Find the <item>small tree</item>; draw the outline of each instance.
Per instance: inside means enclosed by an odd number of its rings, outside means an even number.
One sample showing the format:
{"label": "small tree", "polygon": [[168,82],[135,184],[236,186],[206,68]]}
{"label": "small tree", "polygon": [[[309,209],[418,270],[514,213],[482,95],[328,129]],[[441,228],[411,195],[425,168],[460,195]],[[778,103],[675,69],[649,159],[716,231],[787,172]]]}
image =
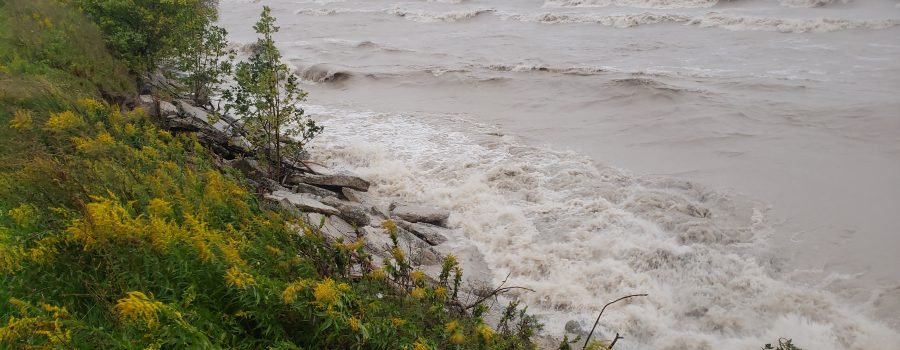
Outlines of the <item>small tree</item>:
{"label": "small tree", "polygon": [[270,8],[266,6],[254,28],[257,33],[261,35],[249,61],[237,64],[235,75],[235,86],[223,94],[228,103],[225,111],[234,110],[237,115],[241,116],[247,136],[266,165],[270,176],[280,178],[284,173],[284,159],[298,160],[302,157],[304,146],[323,129],[304,115],[304,110],[297,105],[304,100],[307,94],[299,88],[298,79],[281,60],[282,56],[275,44],[273,36],[279,29],[275,24],[275,18],[271,16]]}
{"label": "small tree", "polygon": [[201,19],[196,22],[194,26],[187,31],[175,56],[176,68],[185,74],[179,77],[186,93],[197,106],[208,106],[211,110],[218,111],[218,106],[213,106],[210,97],[221,92],[220,86],[226,77],[232,74],[232,63],[236,51],[227,48],[227,31],[223,28],[212,25],[210,21]]}

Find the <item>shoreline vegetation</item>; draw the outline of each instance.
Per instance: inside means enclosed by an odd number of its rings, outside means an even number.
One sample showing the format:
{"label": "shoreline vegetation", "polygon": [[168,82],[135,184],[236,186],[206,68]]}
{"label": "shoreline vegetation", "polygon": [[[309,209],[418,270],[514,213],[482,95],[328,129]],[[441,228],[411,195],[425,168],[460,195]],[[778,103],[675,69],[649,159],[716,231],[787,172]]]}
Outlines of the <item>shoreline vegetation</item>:
{"label": "shoreline vegetation", "polygon": [[[0,349],[190,348],[295,349],[454,349],[612,348],[608,341],[552,340],[540,335],[543,325],[515,300],[498,307],[498,296],[517,287],[476,288],[465,285],[460,261],[440,245],[447,240],[446,212],[422,204],[400,203],[381,208],[368,198],[368,181],[308,162],[304,145],[323,130],[297,105],[307,96],[284,63],[271,35],[279,29],[267,7],[254,28],[260,37],[248,59],[234,65],[235,52],[228,50],[225,30],[215,26],[216,0],[1,0],[0,9],[0,205]],[[776,349],[797,349],[784,338]]]}

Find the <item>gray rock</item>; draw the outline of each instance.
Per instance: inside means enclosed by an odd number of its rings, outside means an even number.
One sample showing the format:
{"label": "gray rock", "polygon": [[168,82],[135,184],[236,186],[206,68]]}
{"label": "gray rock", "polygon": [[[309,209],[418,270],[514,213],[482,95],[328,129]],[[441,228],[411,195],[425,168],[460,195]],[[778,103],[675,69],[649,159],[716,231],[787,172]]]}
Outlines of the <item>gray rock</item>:
{"label": "gray rock", "polygon": [[391,209],[393,215],[407,221],[414,223],[424,222],[440,226],[444,226],[446,221],[449,217],[450,213],[444,210],[437,208],[418,205],[399,205]]}
{"label": "gray rock", "polygon": [[358,191],[346,187],[342,187],[341,189],[341,193],[343,197],[352,202],[360,203],[364,201],[362,197]]}
{"label": "gray rock", "polygon": [[286,213],[294,217],[300,217],[300,210],[295,206],[291,202],[284,198],[280,198],[272,196],[265,196],[263,199],[263,207],[269,210],[277,211],[281,211]]}
{"label": "gray rock", "polygon": [[308,225],[318,229],[325,236],[333,240],[341,239],[345,242],[349,242],[355,240],[357,236],[355,228],[350,224],[339,217],[335,216],[327,216],[317,213],[306,213],[301,216]]}
{"label": "gray rock", "polygon": [[402,220],[398,220],[397,224],[409,231],[432,246],[441,244],[447,241],[447,238],[445,232],[450,230],[449,229],[426,223],[412,223]]}
{"label": "gray rock", "polygon": [[[397,232],[399,246],[408,253],[407,255],[413,265],[435,266],[442,263],[443,259],[442,255],[426,243],[400,227]],[[393,244],[388,234],[383,228],[378,227],[367,226],[359,229],[365,239],[366,248],[375,254],[386,259],[391,257],[390,250]]]}
{"label": "gray rock", "polygon": [[302,193],[311,194],[320,197],[324,198],[325,197],[335,196],[339,195],[335,192],[315,186],[302,183],[298,183],[293,187],[293,191],[298,193]]}
{"label": "gray rock", "polygon": [[162,117],[166,117],[173,116],[178,114],[178,108],[171,103],[167,101],[160,100],[158,101],[159,105],[158,116]]}
{"label": "gray rock", "polygon": [[310,212],[319,213],[327,215],[336,215],[340,213],[336,208],[326,205],[314,199],[309,194],[301,194],[281,190],[275,191],[270,194],[265,195],[266,199],[271,198],[278,201],[285,199],[288,201],[298,209],[303,212]]}
{"label": "gray rock", "polygon": [[368,208],[360,204],[340,200],[335,197],[324,197],[321,201],[325,204],[337,208],[340,212],[340,216],[351,223],[360,227],[365,226],[370,224],[371,220],[368,214]]}
{"label": "gray rock", "polygon": [[151,95],[140,95],[138,101],[137,101],[139,105],[148,115],[153,116],[159,116],[159,114],[156,103],[157,100]]}
{"label": "gray rock", "polygon": [[295,175],[289,178],[288,182],[293,184],[302,183],[319,186],[346,187],[364,192],[368,190],[370,183],[358,177],[350,175],[335,174],[331,175],[321,175],[303,174],[301,175]]}
{"label": "gray rock", "polygon": [[577,335],[585,336],[587,335],[585,331],[581,327],[580,323],[574,320],[569,320],[565,325],[565,331],[568,333],[576,334]]}
{"label": "gray rock", "polygon": [[217,130],[225,132],[231,126],[226,121],[221,118],[216,118],[215,123],[212,123],[210,114],[206,110],[192,105],[188,102],[183,100],[175,100],[176,104],[181,112],[181,115],[196,118],[211,126]]}

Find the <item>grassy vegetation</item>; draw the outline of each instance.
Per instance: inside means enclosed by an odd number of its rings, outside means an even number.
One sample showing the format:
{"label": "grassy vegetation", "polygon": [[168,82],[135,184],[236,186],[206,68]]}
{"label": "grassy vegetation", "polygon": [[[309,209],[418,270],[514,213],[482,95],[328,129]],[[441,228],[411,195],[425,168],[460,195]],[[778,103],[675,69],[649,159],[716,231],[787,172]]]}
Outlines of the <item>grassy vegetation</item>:
{"label": "grassy vegetation", "polygon": [[80,12],[62,0],[1,0],[0,9],[0,201],[0,349],[44,348],[81,349],[113,348],[378,349],[512,349],[528,347],[535,321],[512,308],[497,332],[480,320],[481,306],[473,314],[450,307],[458,288],[459,267],[449,257],[439,283],[427,283],[422,272],[413,270],[403,249],[395,246],[394,257],[386,268],[376,268],[360,242],[327,242],[315,227],[282,213],[264,210],[238,174],[219,167],[215,157],[190,134],[174,134],[157,128],[142,110],[124,111],[116,102],[134,94],[134,78],[120,57],[143,63],[145,59],[107,50],[100,30]]}

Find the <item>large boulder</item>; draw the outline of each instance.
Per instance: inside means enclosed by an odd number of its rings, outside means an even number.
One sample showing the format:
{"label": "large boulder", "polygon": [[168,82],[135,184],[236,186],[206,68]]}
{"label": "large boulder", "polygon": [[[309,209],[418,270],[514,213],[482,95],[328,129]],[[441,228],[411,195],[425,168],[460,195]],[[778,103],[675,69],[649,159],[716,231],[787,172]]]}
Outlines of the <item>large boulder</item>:
{"label": "large boulder", "polygon": [[305,183],[310,185],[332,187],[338,190],[341,188],[346,187],[364,192],[368,190],[370,183],[356,176],[343,174],[316,175],[310,174],[299,174],[288,178],[288,183],[293,184]]}
{"label": "large boulder", "polygon": [[317,196],[321,198],[330,197],[334,197],[338,195],[337,193],[326,189],[315,186],[303,183],[299,183],[293,186],[293,191],[299,193],[304,193],[313,195]]}
{"label": "large boulder", "polygon": [[395,205],[391,210],[392,215],[409,222],[414,223],[428,223],[440,226],[444,226],[446,221],[449,217],[450,213],[448,211],[433,207],[418,205]]}
{"label": "large boulder", "polygon": [[365,205],[340,200],[334,197],[323,197],[322,202],[339,210],[340,212],[339,216],[340,216],[351,223],[360,227],[365,226],[370,224],[371,220],[369,216],[369,210]]}
{"label": "large boulder", "polygon": [[[409,248],[407,255],[413,265],[435,266],[441,264],[443,260],[443,256],[437,251],[429,245],[407,231],[398,227],[397,234],[400,247],[405,251]],[[360,233],[364,236],[366,249],[383,258],[387,259],[391,257],[390,249],[393,244],[386,230],[380,227],[367,226],[360,228]]]}
{"label": "large boulder", "polygon": [[278,190],[264,196],[269,200],[279,201],[286,200],[302,212],[311,212],[329,215],[336,215],[340,213],[337,209],[319,202],[307,194],[300,194],[282,190]]}
{"label": "large boulder", "polygon": [[398,219],[397,224],[421,239],[433,246],[441,244],[447,241],[447,236],[449,229],[426,223],[413,223]]}
{"label": "large boulder", "polygon": [[[210,114],[205,110],[195,106],[184,100],[175,100],[176,104],[182,115],[192,117],[198,119],[220,131],[224,132],[229,129],[230,125],[225,119],[219,117],[211,118]],[[213,123],[213,118],[216,121]]]}
{"label": "large boulder", "polygon": [[341,239],[345,242],[349,242],[355,240],[357,236],[355,228],[351,224],[336,216],[327,216],[317,213],[306,213],[302,215],[302,217],[308,225],[319,230],[321,234],[333,240]]}

